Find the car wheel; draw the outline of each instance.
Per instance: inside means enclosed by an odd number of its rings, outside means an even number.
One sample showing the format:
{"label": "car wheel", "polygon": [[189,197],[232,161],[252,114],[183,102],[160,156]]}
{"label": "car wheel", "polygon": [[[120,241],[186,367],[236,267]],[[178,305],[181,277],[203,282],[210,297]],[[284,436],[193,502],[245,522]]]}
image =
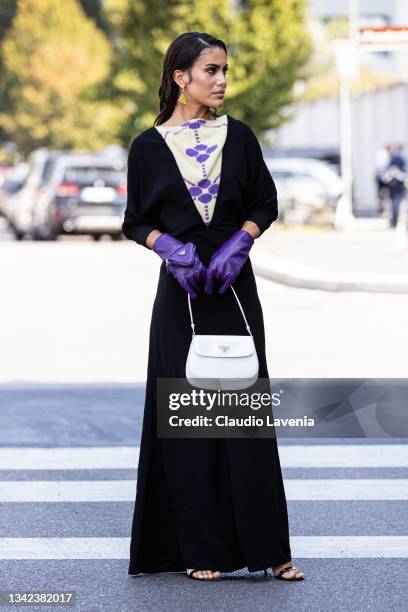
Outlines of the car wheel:
{"label": "car wheel", "polygon": [[14,229],[13,228],[14,235],[16,240],[19,241],[23,240],[25,236],[25,233],[19,232],[18,230]]}
{"label": "car wheel", "polygon": [[55,231],[47,227],[47,231],[38,231],[36,230],[33,234],[33,240],[40,241],[54,241],[57,239],[58,235]]}

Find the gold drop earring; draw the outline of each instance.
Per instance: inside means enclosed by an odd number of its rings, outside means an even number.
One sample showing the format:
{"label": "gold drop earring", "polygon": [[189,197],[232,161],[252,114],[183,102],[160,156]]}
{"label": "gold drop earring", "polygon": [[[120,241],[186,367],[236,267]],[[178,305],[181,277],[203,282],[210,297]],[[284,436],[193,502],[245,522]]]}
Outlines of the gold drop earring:
{"label": "gold drop earring", "polygon": [[184,86],[182,89],[182,92],[178,100],[181,104],[187,104],[187,99],[184,93]]}

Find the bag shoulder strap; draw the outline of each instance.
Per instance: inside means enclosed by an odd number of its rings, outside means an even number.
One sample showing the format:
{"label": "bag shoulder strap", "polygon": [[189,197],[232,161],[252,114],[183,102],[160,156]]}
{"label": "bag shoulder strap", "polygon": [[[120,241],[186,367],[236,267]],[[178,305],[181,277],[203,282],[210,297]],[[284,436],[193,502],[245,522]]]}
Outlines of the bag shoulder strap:
{"label": "bag shoulder strap", "polygon": [[[243,317],[245,322],[246,328],[249,334],[252,336],[252,331],[251,333],[250,327],[245,316],[242,306],[235,290],[232,285],[230,286],[234,294],[240,308]],[[189,292],[188,294],[187,292],[188,304],[189,309],[193,338],[195,334],[195,325],[193,319],[192,311],[191,306],[191,300]]]}

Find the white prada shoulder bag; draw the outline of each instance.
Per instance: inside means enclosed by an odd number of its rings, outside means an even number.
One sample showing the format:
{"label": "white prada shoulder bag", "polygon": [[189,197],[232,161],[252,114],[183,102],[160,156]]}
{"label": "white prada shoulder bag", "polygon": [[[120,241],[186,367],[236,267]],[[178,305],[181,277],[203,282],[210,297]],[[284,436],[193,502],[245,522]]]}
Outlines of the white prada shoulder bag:
{"label": "white prada shoulder bag", "polygon": [[259,364],[253,337],[242,307],[235,290],[231,285],[232,290],[242,313],[249,335],[204,335],[196,334],[191,307],[191,298],[187,293],[192,332],[192,338],[186,362],[186,378],[191,385],[202,389],[223,390],[235,390],[247,388],[255,383],[258,378]]}

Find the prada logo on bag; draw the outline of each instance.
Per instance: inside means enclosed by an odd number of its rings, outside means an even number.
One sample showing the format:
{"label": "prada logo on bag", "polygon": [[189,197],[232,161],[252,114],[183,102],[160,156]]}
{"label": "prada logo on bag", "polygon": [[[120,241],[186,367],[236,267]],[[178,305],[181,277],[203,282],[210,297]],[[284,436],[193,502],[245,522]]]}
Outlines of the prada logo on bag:
{"label": "prada logo on bag", "polygon": [[178,252],[179,255],[184,255],[186,254],[186,250],[184,248],[183,250]]}
{"label": "prada logo on bag", "polygon": [[218,345],[220,349],[224,354],[230,347],[230,346]]}

